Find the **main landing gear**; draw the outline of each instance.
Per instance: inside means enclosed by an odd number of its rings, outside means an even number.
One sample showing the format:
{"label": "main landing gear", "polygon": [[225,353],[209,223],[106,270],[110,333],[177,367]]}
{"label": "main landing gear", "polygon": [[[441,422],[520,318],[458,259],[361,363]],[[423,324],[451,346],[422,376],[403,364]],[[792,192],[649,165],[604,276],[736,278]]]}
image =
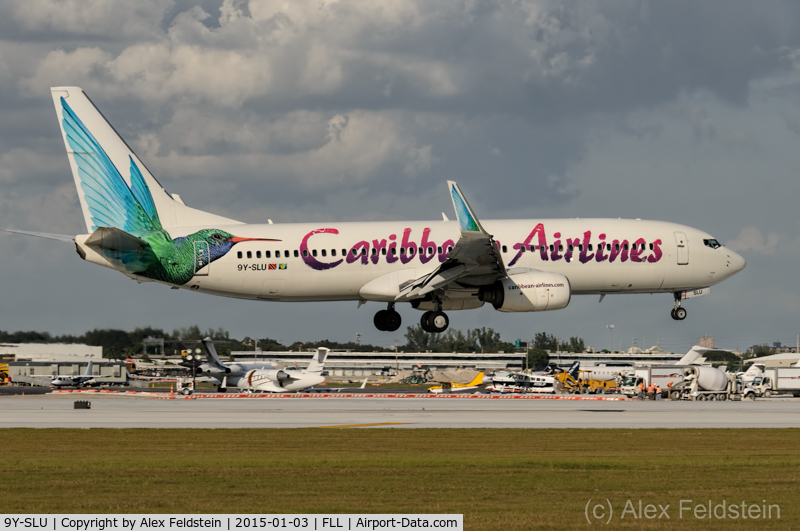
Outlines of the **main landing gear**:
{"label": "main landing gear", "polygon": [[687,315],[686,309],[682,308],[681,303],[680,293],[674,293],[675,302],[674,300],[674,306],[671,312],[671,317],[675,320],[681,321],[685,319]]}
{"label": "main landing gear", "polygon": [[402,322],[400,314],[394,309],[394,303],[389,303],[387,309],[378,311],[374,317],[374,325],[378,330],[392,332],[398,330]]}
{"label": "main landing gear", "polygon": [[420,323],[423,330],[430,333],[440,333],[445,331],[449,325],[449,319],[445,313],[441,311],[441,301],[437,299],[434,299],[434,310],[423,313]]}
{"label": "main landing gear", "polygon": [[445,331],[449,325],[449,319],[445,313],[440,310],[438,311],[428,311],[423,314],[420,322],[423,330],[430,333],[440,333]]}

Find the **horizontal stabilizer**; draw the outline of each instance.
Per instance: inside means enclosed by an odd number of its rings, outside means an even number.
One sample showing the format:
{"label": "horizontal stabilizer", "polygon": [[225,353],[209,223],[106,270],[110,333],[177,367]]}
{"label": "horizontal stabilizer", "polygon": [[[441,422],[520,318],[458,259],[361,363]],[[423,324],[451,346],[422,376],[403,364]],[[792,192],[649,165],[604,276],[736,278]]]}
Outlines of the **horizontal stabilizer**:
{"label": "horizontal stabilizer", "polygon": [[36,232],[25,231],[6,229],[0,229],[1,230],[6,232],[38,237],[54,240],[66,242],[74,242],[75,238],[73,236],[56,234]]}
{"label": "horizontal stabilizer", "polygon": [[101,254],[112,263],[115,268],[131,273],[139,273],[145,271],[159,260],[148,243],[140,238],[115,227],[99,227],[88,237],[83,244]]}
{"label": "horizontal stabilizer", "polygon": [[139,238],[114,227],[99,227],[93,232],[85,242],[86,245],[97,249],[122,250],[140,250],[150,246],[147,242]]}

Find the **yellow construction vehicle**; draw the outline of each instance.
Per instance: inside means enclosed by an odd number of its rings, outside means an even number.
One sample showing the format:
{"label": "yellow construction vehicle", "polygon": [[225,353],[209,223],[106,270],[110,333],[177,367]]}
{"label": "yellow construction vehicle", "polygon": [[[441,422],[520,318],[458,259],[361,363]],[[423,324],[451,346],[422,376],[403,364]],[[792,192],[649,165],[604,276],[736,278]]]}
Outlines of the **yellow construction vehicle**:
{"label": "yellow construction vehicle", "polygon": [[9,382],[9,368],[8,364],[0,363],[0,385],[7,385]]}

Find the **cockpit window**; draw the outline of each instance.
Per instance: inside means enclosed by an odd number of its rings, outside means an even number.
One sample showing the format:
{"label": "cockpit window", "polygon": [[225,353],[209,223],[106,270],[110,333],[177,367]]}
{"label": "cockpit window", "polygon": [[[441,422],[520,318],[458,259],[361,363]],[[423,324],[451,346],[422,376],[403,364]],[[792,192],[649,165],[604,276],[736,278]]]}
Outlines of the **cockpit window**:
{"label": "cockpit window", "polygon": [[721,247],[721,244],[715,239],[705,239],[703,240],[705,245],[714,249]]}

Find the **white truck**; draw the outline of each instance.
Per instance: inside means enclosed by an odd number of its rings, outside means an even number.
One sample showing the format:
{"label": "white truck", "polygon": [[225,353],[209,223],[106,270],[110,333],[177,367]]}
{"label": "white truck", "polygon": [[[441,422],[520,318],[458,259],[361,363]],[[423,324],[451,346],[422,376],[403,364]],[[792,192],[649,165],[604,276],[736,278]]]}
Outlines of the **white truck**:
{"label": "white truck", "polygon": [[662,387],[662,396],[666,397],[669,389],[674,386],[684,381],[684,367],[675,365],[664,365],[639,368],[634,369],[633,373],[624,377],[621,386],[621,393],[629,397],[637,396],[639,383],[643,383],[643,387],[647,387],[651,382],[655,385]]}
{"label": "white truck", "polygon": [[744,393],[744,397],[751,400],[760,397],[768,397],[774,394],[789,393],[795,396],[800,396],[800,367],[779,367],[775,368],[766,368],[761,376],[756,376],[750,383],[745,386]]}

